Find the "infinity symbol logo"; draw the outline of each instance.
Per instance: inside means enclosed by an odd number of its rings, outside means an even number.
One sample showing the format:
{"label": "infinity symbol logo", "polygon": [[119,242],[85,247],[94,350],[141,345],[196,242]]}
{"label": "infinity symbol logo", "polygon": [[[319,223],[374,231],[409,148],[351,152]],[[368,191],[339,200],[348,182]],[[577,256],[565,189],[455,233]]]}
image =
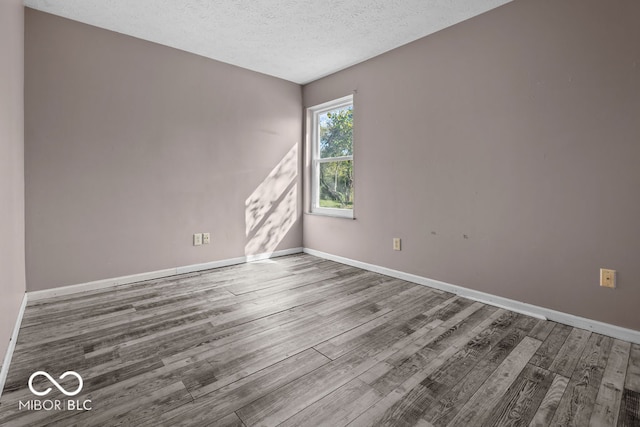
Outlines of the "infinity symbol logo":
{"label": "infinity symbol logo", "polygon": [[32,393],[38,396],[44,396],[50,393],[52,389],[51,386],[44,391],[40,392],[33,388],[33,382],[34,378],[40,375],[45,377],[60,391],[67,396],[74,396],[80,393],[83,387],[83,380],[81,376],[77,373],[73,371],[68,371],[62,374],[59,378],[61,380],[70,375],[76,377],[79,382],[79,386],[75,391],[71,392],[66,391],[59,383],[46,372],[42,371],[37,371],[32,374],[29,379],[28,386]]}

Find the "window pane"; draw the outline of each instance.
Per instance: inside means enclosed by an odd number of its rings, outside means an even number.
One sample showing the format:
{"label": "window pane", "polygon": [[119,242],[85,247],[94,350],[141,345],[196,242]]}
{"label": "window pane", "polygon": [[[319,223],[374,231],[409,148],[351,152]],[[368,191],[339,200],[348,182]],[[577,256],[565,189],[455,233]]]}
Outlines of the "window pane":
{"label": "window pane", "polygon": [[319,144],[320,158],[348,156],[352,155],[353,131],[353,107],[351,105],[322,113],[318,115],[319,133]]}
{"label": "window pane", "polygon": [[320,163],[319,190],[319,207],[328,208],[353,209],[353,162],[349,160],[347,161],[342,161],[326,162]]}

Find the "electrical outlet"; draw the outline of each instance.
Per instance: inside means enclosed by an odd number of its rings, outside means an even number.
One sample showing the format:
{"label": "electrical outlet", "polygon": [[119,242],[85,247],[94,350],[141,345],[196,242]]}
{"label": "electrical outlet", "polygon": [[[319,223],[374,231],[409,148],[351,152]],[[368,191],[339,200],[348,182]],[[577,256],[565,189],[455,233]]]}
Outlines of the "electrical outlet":
{"label": "electrical outlet", "polygon": [[197,233],[193,235],[193,245],[196,246],[202,245],[202,233]]}
{"label": "electrical outlet", "polygon": [[393,250],[398,251],[402,250],[401,249],[401,238],[393,238]]}
{"label": "electrical outlet", "polygon": [[615,288],[616,282],[616,271],[614,270],[607,269],[601,268],[600,271],[600,286],[602,287]]}
{"label": "electrical outlet", "polygon": [[202,233],[202,243],[205,244],[209,244],[210,242],[210,233]]}

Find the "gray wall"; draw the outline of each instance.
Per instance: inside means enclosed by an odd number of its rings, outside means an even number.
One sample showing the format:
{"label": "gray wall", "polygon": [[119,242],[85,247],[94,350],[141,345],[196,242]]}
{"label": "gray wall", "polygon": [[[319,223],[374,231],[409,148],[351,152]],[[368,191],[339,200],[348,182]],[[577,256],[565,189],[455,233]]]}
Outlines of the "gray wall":
{"label": "gray wall", "polygon": [[[351,93],[355,88],[355,221],[304,215],[304,247],[315,249],[610,323],[640,330],[640,103],[640,2],[629,0],[606,2],[599,0],[517,0],[505,6],[303,87],[304,106],[310,106]],[[618,289],[612,290],[599,287],[599,267],[618,269]],[[392,237],[402,237],[403,251],[392,252]]]}
{"label": "gray wall", "polygon": [[24,207],[24,100],[23,92],[24,72],[24,10],[21,0],[1,0],[0,5],[0,365],[3,361],[25,290],[25,263],[24,234],[25,230]]}
{"label": "gray wall", "polygon": [[[300,160],[301,90],[298,85],[141,40],[28,9],[26,13],[25,91],[26,245],[27,286],[30,291],[301,246]],[[211,245],[192,247],[192,233],[211,232]]]}

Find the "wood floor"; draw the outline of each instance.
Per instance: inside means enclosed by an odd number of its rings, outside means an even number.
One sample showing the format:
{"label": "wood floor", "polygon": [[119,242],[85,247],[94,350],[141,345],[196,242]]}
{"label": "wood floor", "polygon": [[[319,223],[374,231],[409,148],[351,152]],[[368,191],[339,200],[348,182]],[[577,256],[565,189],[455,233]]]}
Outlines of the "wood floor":
{"label": "wood floor", "polygon": [[[640,346],[560,324],[539,320],[461,298],[443,292],[303,254],[269,260],[29,303],[0,404],[0,426],[78,425],[169,426],[345,426],[640,426]],[[79,387],[76,378],[57,379],[66,371],[77,371],[85,381],[83,390],[69,398],[41,374],[33,380],[36,391],[53,390],[40,399],[27,388],[30,375],[39,370],[48,372],[68,392]],[[90,411],[20,409],[20,404],[34,400],[89,403]]]}

